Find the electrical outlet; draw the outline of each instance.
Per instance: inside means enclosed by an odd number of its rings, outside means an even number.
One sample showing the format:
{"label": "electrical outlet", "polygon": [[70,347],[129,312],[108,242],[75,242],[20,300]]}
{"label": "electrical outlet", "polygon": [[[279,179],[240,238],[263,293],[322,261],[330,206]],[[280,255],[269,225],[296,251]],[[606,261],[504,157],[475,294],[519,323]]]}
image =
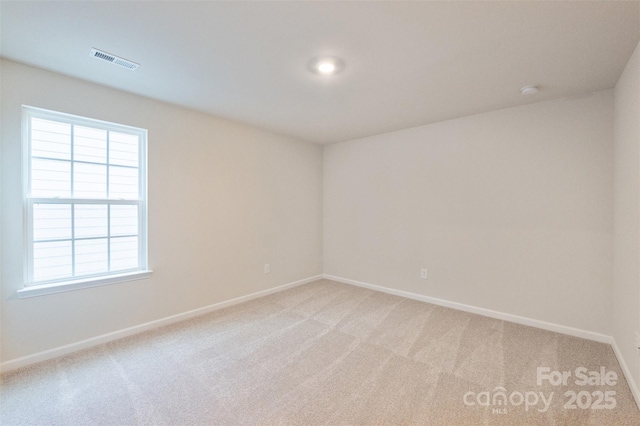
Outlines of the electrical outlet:
{"label": "electrical outlet", "polygon": [[264,272],[265,274],[269,274],[270,272],[270,266],[269,264],[265,264],[264,267]]}
{"label": "electrical outlet", "polygon": [[640,355],[640,332],[636,332],[636,334],[635,345],[639,355]]}
{"label": "electrical outlet", "polygon": [[427,279],[428,277],[428,271],[425,267],[424,269],[421,269],[420,274],[421,278],[423,279]]}

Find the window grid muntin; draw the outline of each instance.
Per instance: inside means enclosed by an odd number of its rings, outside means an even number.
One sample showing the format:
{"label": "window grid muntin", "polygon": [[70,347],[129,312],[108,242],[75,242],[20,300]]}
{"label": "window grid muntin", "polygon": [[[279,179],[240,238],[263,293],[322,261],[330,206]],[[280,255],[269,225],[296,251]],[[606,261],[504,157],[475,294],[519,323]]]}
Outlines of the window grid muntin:
{"label": "window grid muntin", "polygon": [[[124,273],[146,269],[147,232],[146,219],[146,130],[110,123],[96,121],[91,119],[27,107],[23,107],[26,139],[25,148],[25,160],[26,170],[25,183],[27,228],[25,234],[28,252],[26,266],[27,285],[37,285],[99,277],[107,277]],[[33,209],[35,204],[71,204],[72,216],[75,220],[75,206],[81,204],[107,205],[108,245],[107,249],[108,259],[108,272],[88,275],[76,275],[75,266],[76,261],[75,242],[90,239],[86,237],[77,238],[73,234],[73,240],[54,240],[58,241],[70,241],[73,251],[72,260],[74,267],[73,276],[59,279],[34,281],[34,247],[33,228],[34,224]],[[109,141],[111,131],[136,138],[135,150],[128,151],[135,155],[138,167],[125,164],[116,164],[119,168],[137,170],[137,198],[121,199],[108,198],[111,195],[109,181],[110,152]],[[70,197],[32,197],[31,185],[32,181],[32,158],[56,161],[66,161],[71,166],[70,183]],[[34,119],[47,120],[71,126],[70,155],[69,160],[54,157],[32,156],[32,123]],[[106,165],[107,198],[75,198],[74,193],[74,163]],[[106,163],[76,160],[74,155],[75,139],[74,131],[76,126],[106,131],[107,138],[106,155]],[[111,205],[133,205],[137,207],[137,234],[111,236]],[[137,241],[135,250],[137,250],[136,267],[112,270],[111,254],[111,241],[135,237]],[[71,230],[75,234],[75,223],[72,223]],[[132,158],[125,160],[131,163]]]}
{"label": "window grid muntin", "polygon": [[[36,244],[59,242],[70,242],[71,250],[71,275],[56,279],[35,281],[35,279],[31,281],[34,284],[52,283],[71,280],[89,278],[97,276],[105,276],[143,269],[142,257],[143,243],[142,239],[143,235],[141,228],[140,218],[141,214],[141,203],[137,200],[133,201],[123,200],[112,201],[107,199],[105,203],[101,203],[95,202],[100,200],[84,200],[78,203],[73,199],[61,199],[49,200],[40,198],[36,200],[31,200],[31,212],[36,204],[46,205],[61,204],[65,205],[69,204],[71,208],[71,226],[72,238],[38,239],[32,238],[31,243],[33,245],[32,252],[34,252]],[[78,274],[76,270],[76,263],[77,259],[76,250],[76,241],[98,240],[101,239],[106,239],[107,243],[107,271],[102,273],[92,274]],[[75,237],[75,225],[76,205],[107,205],[107,232],[105,236],[89,237]],[[135,234],[129,234],[113,235],[111,231],[111,222],[110,217],[113,205],[131,205],[137,207],[137,224],[138,232]],[[127,238],[138,238],[137,250],[138,254],[136,261],[137,266],[131,268],[121,269],[113,269],[112,260],[112,241],[126,239]],[[33,265],[31,271],[33,275],[35,272]],[[35,260],[33,256],[30,259]]]}
{"label": "window grid muntin", "polygon": [[[141,198],[141,193],[140,176],[142,172],[140,164],[135,166],[116,164],[112,165],[109,159],[110,152],[109,145],[109,136],[111,132],[107,130],[107,149],[106,162],[104,163],[73,159],[69,160],[52,157],[34,156],[30,156],[30,160],[38,160],[57,162],[64,164],[69,164],[70,184],[69,186],[70,198],[75,198],[75,187],[76,175],[75,164],[82,164],[100,166],[105,166],[106,194],[106,199],[111,199],[112,195],[111,180],[112,168],[116,168],[113,170],[123,169],[136,170],[138,174],[137,184],[138,194],[137,198],[113,198],[116,199],[126,199],[135,200]],[[74,141],[73,130],[76,126],[72,125],[71,129],[71,159],[74,155]],[[30,161],[29,174],[29,195],[31,198],[32,176],[31,171],[33,170]],[[56,197],[38,197],[41,198],[58,198]],[[77,197],[84,199],[88,197]]]}

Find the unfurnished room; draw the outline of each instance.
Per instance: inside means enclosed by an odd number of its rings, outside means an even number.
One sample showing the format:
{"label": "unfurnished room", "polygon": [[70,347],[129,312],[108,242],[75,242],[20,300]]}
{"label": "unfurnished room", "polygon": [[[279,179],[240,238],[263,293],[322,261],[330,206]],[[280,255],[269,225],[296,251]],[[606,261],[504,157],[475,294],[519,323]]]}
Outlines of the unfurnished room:
{"label": "unfurnished room", "polygon": [[0,425],[640,425],[640,1],[0,1]]}

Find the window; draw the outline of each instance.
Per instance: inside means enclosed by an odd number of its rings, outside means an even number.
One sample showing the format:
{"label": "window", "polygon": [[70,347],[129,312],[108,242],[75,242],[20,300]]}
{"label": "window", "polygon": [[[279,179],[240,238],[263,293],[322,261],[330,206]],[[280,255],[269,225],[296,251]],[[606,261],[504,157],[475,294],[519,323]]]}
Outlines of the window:
{"label": "window", "polygon": [[146,130],[29,107],[23,107],[27,262],[27,282],[25,288],[19,291],[20,296],[30,296],[147,277],[146,220]]}

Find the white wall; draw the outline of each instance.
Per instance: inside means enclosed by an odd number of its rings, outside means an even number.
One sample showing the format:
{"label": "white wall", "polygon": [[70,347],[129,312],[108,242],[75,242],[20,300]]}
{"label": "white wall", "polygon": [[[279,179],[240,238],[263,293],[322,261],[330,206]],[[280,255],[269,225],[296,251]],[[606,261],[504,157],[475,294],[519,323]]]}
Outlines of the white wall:
{"label": "white wall", "polygon": [[[610,335],[612,263],[613,91],[607,90],[576,98],[537,103],[326,146],[324,153],[324,270],[326,274]],[[429,269],[429,279],[423,281],[418,274],[423,266]]]}
{"label": "white wall", "polygon": [[[1,360],[6,361],[63,345],[320,274],[322,266],[322,147],[188,110],[4,60],[1,64],[2,209],[1,320],[2,341]],[[20,126],[22,104],[45,108],[149,129],[149,263],[154,272],[150,279],[19,300],[15,291],[23,286],[23,258]],[[271,274],[263,274],[264,263],[271,263]]]}
{"label": "white wall", "polygon": [[[615,177],[616,261],[612,312],[611,306],[612,266],[614,91],[602,91],[577,98],[537,103],[327,146],[322,147],[12,62],[1,60],[1,173],[1,358],[2,362],[319,274],[333,275],[601,333],[613,333],[636,377],[639,371],[629,333],[640,327],[639,257],[640,253],[640,136],[639,54],[637,49],[615,91],[616,124]],[[149,222],[151,279],[20,300],[14,292],[22,286],[23,239],[20,182],[20,105],[26,104],[149,129]],[[429,267],[429,280],[418,278],[421,267]],[[271,275],[262,274],[263,263],[271,263]]]}
{"label": "white wall", "polygon": [[632,374],[637,385],[640,385],[640,359],[635,348],[635,333],[640,331],[640,43],[627,65],[615,88],[615,134],[614,157],[614,245],[613,314],[613,335],[624,359]]}

